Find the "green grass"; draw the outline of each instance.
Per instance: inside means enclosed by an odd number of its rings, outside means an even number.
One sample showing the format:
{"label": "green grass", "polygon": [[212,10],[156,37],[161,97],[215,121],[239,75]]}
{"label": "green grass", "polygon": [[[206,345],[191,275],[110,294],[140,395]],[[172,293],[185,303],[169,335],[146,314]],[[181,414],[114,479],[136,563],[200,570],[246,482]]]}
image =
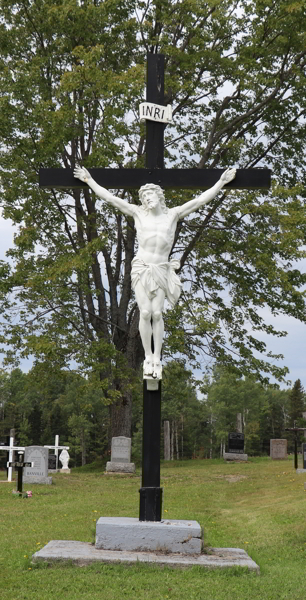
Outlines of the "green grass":
{"label": "green grass", "polygon": [[139,564],[133,566],[95,564],[88,567],[77,567],[71,564],[48,565],[31,563],[32,554],[52,539],[66,539],[93,542],[96,519],[100,516],[138,516],[139,491],[140,483],[139,476],[129,477],[104,475],[101,466],[73,470],[70,476],[55,475],[53,486],[24,486],[34,492],[31,499],[14,498],[12,492],[16,484],[0,483],[0,597],[6,600],[117,600],[121,598],[135,600],[187,599],[206,600],[274,600],[278,599],[306,600],[306,493],[304,489],[304,476],[295,474],[292,459],[280,462],[264,458],[250,459],[248,463],[227,464],[220,460],[187,461],[180,463],[165,463],[162,467],[162,484],[164,488],[164,516],[170,519],[196,519],[203,526],[205,545],[244,548],[259,565],[262,573],[258,575],[241,570],[211,571],[195,567],[182,570]]}

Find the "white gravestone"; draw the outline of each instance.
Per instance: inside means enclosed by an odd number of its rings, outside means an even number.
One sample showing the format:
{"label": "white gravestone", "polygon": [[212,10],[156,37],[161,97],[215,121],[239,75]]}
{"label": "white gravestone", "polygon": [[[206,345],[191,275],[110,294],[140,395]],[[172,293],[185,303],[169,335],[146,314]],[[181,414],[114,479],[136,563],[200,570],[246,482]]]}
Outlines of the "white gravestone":
{"label": "white gravestone", "polygon": [[48,459],[49,449],[39,446],[31,446],[25,448],[25,454],[24,461],[34,463],[33,467],[27,467],[24,469],[23,480],[24,483],[52,484],[52,477],[48,477]]}
{"label": "white gravestone", "polygon": [[131,439],[123,436],[122,436],[112,438],[111,453],[111,461],[108,461],[106,467],[106,472],[121,473],[135,473],[135,464],[130,462],[131,460]]}
{"label": "white gravestone", "polygon": [[67,450],[65,448],[61,453],[59,457],[59,461],[61,462],[62,466],[61,470],[60,468],[60,473],[64,473],[69,474],[70,472],[70,470],[68,466],[70,458],[70,456]]}

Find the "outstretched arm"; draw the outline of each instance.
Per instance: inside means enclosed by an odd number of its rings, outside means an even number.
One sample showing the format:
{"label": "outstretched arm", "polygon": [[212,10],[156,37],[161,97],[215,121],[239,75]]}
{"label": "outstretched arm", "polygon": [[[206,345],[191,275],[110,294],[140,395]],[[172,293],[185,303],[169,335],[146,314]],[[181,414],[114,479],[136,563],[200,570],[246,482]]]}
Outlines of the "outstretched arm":
{"label": "outstretched arm", "polygon": [[206,204],[211,201],[224,186],[228,183],[233,180],[236,174],[236,169],[227,169],[221,176],[218,182],[211,188],[207,190],[202,194],[196,198],[176,208],[178,215],[179,219],[183,218],[189,214],[198,210],[202,206]]}
{"label": "outstretched arm", "polygon": [[91,176],[86,168],[77,166],[74,170],[74,177],[79,179],[87,184],[96,194],[98,196],[104,200],[109,203],[115,208],[119,210],[123,213],[129,216],[134,216],[134,205],[130,204],[119,198],[110,193],[108,190],[97,184],[95,180]]}

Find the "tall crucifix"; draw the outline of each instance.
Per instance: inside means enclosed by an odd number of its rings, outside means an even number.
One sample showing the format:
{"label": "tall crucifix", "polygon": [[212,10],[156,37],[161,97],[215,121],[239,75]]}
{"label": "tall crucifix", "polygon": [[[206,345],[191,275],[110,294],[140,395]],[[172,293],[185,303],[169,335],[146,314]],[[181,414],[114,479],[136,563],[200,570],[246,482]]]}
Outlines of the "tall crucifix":
{"label": "tall crucifix", "polygon": [[[93,169],[89,172],[82,168],[73,169],[40,169],[40,185],[44,187],[65,189],[89,187],[101,197],[125,214],[134,217],[140,249],[134,261],[132,272],[132,283],[140,310],[140,333],[145,352],[144,375],[143,439],[142,484],[140,491],[140,521],[160,521],[162,514],[162,488],[160,488],[160,440],[161,418],[161,367],[158,356],[163,332],[162,309],[165,294],[173,305],[180,294],[180,285],[178,277],[175,273],[175,261],[168,261],[177,220],[196,210],[213,198],[225,185],[229,189],[270,188],[270,171],[266,169],[241,169],[235,170],[205,169],[164,169],[164,127],[170,119],[169,109],[164,106],[164,56],[159,54],[147,54],[147,102],[141,105],[141,116],[146,119],[146,169]],[[208,190],[196,199],[174,209],[167,210],[163,203],[162,193],[156,186],[163,188],[188,188]],[[141,188],[142,208],[127,203],[108,192],[108,188],[130,189]],[[161,257],[159,261],[149,259],[158,252]],[[154,340],[154,355],[152,358],[151,332]],[[159,247],[149,240],[159,238]],[[142,248],[141,244],[144,236],[146,240]],[[145,235],[148,228],[150,235]]]}

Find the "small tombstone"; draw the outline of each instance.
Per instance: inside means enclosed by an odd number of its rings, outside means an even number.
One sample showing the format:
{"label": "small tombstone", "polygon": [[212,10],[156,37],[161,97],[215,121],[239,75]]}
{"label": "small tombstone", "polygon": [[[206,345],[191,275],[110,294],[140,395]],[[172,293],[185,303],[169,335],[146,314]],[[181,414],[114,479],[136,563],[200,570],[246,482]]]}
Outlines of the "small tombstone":
{"label": "small tombstone", "polygon": [[244,434],[240,432],[236,432],[232,433],[228,433],[228,452],[232,453],[236,453],[243,454],[244,452]]}
{"label": "small tombstone", "polygon": [[303,465],[303,469],[306,470],[306,443],[303,443],[302,446]]}
{"label": "small tombstone", "polygon": [[[4,447],[3,450],[3,453],[1,453],[0,458],[0,469],[2,469],[7,468],[8,456],[7,446],[9,445],[9,439],[8,437],[8,441],[0,441],[0,452],[2,449],[1,447]],[[4,450],[6,450],[7,454],[7,455],[4,454]]]}
{"label": "small tombstone", "polygon": [[287,459],[287,440],[285,439],[271,439],[270,442],[270,458],[274,460],[282,460]]}
{"label": "small tombstone", "polygon": [[111,453],[111,461],[108,461],[106,467],[106,472],[111,473],[135,473],[135,464],[130,462],[131,460],[131,439],[123,436],[122,436],[112,438]]}
{"label": "small tombstone", "polygon": [[244,434],[239,432],[232,432],[228,434],[228,452],[224,452],[223,456],[225,460],[230,460],[247,461],[248,457],[244,452]]}
{"label": "small tombstone", "polygon": [[64,449],[59,456],[59,461],[61,462],[62,466],[61,470],[60,468],[60,473],[64,473],[68,474],[71,472],[69,467],[68,466],[70,458],[70,456],[67,450],[65,449]]}
{"label": "small tombstone", "polygon": [[306,473],[306,443],[302,443],[302,454],[303,468],[297,469],[296,468],[296,473]]}
{"label": "small tombstone", "polygon": [[25,468],[23,481],[26,483],[52,484],[52,477],[48,477],[48,461],[49,449],[39,446],[31,446],[25,448],[25,461],[34,463],[32,468]]}
{"label": "small tombstone", "polygon": [[49,454],[48,461],[48,471],[56,472],[57,470],[57,458],[55,454]]}

